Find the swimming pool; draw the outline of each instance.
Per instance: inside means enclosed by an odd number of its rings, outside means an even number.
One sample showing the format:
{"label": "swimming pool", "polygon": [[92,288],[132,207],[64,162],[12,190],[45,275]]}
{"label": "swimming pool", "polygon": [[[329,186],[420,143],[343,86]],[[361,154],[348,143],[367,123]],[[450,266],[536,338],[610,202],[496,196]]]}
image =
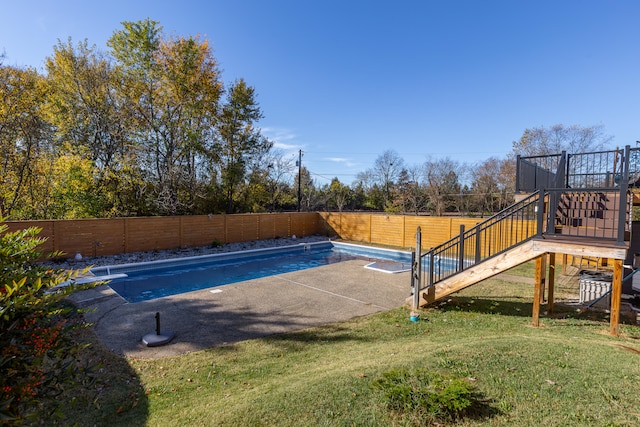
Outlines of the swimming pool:
{"label": "swimming pool", "polygon": [[261,249],[177,259],[93,268],[92,272],[98,277],[113,278],[109,284],[112,289],[128,302],[135,303],[183,293],[211,288],[253,279],[302,270],[344,261],[357,259],[371,261],[367,266],[376,269],[387,269],[392,272],[410,271],[411,252],[388,250],[334,242],[320,242],[267,249]]}

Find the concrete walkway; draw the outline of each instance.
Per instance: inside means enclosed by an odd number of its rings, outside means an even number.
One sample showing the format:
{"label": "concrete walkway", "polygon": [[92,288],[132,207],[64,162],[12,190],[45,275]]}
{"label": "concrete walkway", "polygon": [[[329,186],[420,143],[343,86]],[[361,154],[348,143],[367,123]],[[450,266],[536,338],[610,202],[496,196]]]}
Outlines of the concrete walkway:
{"label": "concrete walkway", "polygon": [[[83,308],[93,308],[85,316],[102,342],[115,353],[134,358],[155,358],[179,355],[212,347],[346,320],[401,306],[410,294],[410,273],[391,274],[363,268],[367,261],[355,260],[274,276],[133,304],[127,303],[107,285],[73,294],[70,298]],[[148,347],[142,343],[142,336],[156,331],[155,315],[158,311],[160,315],[162,330],[175,332],[175,338],[168,344],[158,347]]]}

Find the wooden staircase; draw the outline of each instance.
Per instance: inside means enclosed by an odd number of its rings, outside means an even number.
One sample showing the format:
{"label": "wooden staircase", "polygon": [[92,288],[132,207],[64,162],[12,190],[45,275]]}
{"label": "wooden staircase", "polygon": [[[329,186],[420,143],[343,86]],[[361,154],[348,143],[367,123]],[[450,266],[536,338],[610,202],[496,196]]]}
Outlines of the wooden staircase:
{"label": "wooden staircase", "polygon": [[[584,242],[580,245],[576,245],[574,241],[564,239],[558,236],[556,237],[528,240],[498,255],[439,282],[432,287],[422,289],[419,294],[419,306],[425,306],[461,290],[506,271],[521,264],[532,260],[545,253],[565,253],[583,257],[599,257],[615,259],[624,259],[627,251],[627,247],[618,247],[594,241],[590,242]],[[406,299],[406,304],[411,305],[415,298],[412,296]]]}

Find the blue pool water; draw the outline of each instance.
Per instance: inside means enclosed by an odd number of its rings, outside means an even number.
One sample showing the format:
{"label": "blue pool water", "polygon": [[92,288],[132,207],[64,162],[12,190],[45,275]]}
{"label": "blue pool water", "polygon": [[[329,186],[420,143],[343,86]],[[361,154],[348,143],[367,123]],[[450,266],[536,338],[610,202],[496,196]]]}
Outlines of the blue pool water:
{"label": "blue pool water", "polygon": [[196,257],[185,260],[174,260],[96,268],[92,271],[97,275],[125,273],[127,277],[115,279],[110,282],[110,287],[128,302],[133,303],[259,278],[307,269],[355,259],[393,263],[410,268],[411,253],[352,245],[324,242],[313,244],[303,244],[276,249],[260,250]]}

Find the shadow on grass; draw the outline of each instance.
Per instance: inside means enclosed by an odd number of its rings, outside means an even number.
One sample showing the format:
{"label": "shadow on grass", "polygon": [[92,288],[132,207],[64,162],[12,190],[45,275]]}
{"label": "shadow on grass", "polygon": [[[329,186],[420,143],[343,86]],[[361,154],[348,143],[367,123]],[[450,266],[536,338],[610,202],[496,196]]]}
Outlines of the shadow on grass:
{"label": "shadow on grass", "polygon": [[519,301],[515,301],[516,297],[498,297],[484,298],[457,296],[453,296],[444,301],[433,306],[440,310],[445,311],[459,311],[512,316],[530,317],[532,314],[532,306],[531,302]]}
{"label": "shadow on grass", "polygon": [[331,344],[347,342],[369,342],[373,340],[370,337],[354,334],[352,329],[342,327],[338,324],[329,324],[320,326],[310,329],[273,335],[264,338],[265,341],[276,345],[286,345],[288,349],[301,350],[308,344],[315,344],[322,343]]}
{"label": "shadow on grass", "polygon": [[425,414],[418,410],[412,413],[398,410],[389,410],[389,415],[396,422],[392,425],[433,425],[433,426],[466,424],[470,422],[473,423],[485,422],[496,417],[505,414],[501,410],[494,406],[494,403],[476,394],[472,397],[472,404],[462,413],[452,419],[448,418],[434,416],[430,414]]}
{"label": "shadow on grass", "polygon": [[[485,298],[458,296],[454,296],[433,306],[442,311],[458,311],[521,317],[531,317],[533,305],[531,301],[519,301],[520,297],[508,296],[504,297],[496,296]],[[583,306],[555,302],[553,313],[547,313],[547,304],[541,304],[541,319],[569,320],[589,322],[596,327],[598,323],[608,324],[610,320],[610,313],[600,308],[593,308],[587,309]],[[620,318],[620,324],[636,325],[636,319],[623,315]]]}
{"label": "shadow on grass", "polygon": [[[285,332],[262,336],[258,336],[254,338],[278,348],[282,348],[289,352],[294,351],[304,351],[309,345],[328,344],[332,344],[348,342],[371,342],[373,338],[366,336],[360,336],[355,334],[348,328],[341,327],[337,324],[317,326],[312,329],[308,329],[291,332]],[[239,341],[217,346],[213,346],[204,350],[205,352],[228,353],[237,352]]]}
{"label": "shadow on grass", "polygon": [[463,420],[478,421],[476,422],[485,421],[504,414],[500,409],[495,406],[495,402],[491,399],[487,399],[483,396],[477,393],[474,393],[471,406],[466,409]]}
{"label": "shadow on grass", "polygon": [[148,418],[149,408],[148,398],[137,374],[125,359],[106,349],[90,328],[84,328],[76,332],[75,339],[78,344],[85,347],[69,369],[76,373],[78,379],[68,386],[58,398],[56,403],[59,407],[60,419],[50,419],[51,425],[111,425],[144,426]]}

